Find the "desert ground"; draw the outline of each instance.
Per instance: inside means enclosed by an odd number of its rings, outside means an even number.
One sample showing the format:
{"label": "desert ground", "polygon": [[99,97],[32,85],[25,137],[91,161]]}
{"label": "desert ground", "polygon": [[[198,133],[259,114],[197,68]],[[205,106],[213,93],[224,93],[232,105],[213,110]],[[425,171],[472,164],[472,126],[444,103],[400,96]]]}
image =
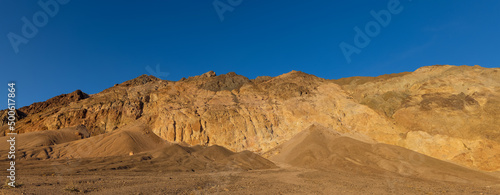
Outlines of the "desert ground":
{"label": "desert ground", "polygon": [[437,179],[421,179],[417,177],[410,177],[389,173],[360,173],[355,170],[331,170],[327,171],[292,167],[285,165],[275,168],[262,170],[208,171],[180,171],[176,172],[166,171],[158,171],[163,168],[153,166],[139,170],[127,169],[122,170],[104,169],[95,170],[79,169],[78,173],[62,173],[54,170],[54,164],[67,164],[67,161],[53,162],[49,161],[24,162],[20,166],[20,176],[17,180],[23,184],[15,189],[1,189],[2,194],[143,194],[500,194],[500,182],[478,180],[467,182],[450,182]]}

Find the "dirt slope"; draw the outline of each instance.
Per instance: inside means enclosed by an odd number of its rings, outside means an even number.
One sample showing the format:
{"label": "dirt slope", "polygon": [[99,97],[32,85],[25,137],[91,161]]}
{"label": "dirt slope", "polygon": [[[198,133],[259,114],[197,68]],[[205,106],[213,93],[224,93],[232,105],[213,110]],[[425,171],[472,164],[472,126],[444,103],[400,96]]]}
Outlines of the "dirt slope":
{"label": "dirt slope", "polygon": [[[16,135],[16,148],[19,149],[32,148],[42,146],[50,146],[55,145],[87,138],[90,136],[88,131],[85,126],[77,126],[75,127],[70,127],[57,130],[50,130],[33,132],[22,134]],[[6,141],[10,139],[10,137],[5,136],[0,138],[0,149],[8,149],[11,143]]]}
{"label": "dirt slope", "polygon": [[[16,138],[23,140],[19,143],[27,144],[17,151],[17,160],[28,163],[35,163],[41,160],[48,160],[52,162],[58,167],[65,166],[65,164],[78,163],[72,167],[73,173],[92,170],[118,170],[125,169],[149,171],[164,171],[168,172],[175,171],[224,171],[264,169],[277,168],[272,162],[250,151],[244,151],[236,153],[218,145],[208,146],[198,146],[190,147],[166,142],[152,132],[142,123],[135,123],[118,129],[115,131],[91,137],[85,136],[80,137],[85,127],[79,127],[22,134]],[[7,151],[0,149],[2,159],[6,158]],[[54,169],[40,170],[50,174]]]}
{"label": "dirt slope", "polygon": [[371,144],[347,137],[322,126],[313,125],[296,136],[270,152],[271,159],[275,161],[288,164],[299,167],[311,168],[323,170],[346,170],[355,172],[370,173],[377,175],[382,175],[390,173],[398,174],[406,177],[419,178],[431,180],[459,182],[467,183],[472,182],[481,182],[500,183],[499,179],[486,174],[420,154],[401,147],[385,144]]}

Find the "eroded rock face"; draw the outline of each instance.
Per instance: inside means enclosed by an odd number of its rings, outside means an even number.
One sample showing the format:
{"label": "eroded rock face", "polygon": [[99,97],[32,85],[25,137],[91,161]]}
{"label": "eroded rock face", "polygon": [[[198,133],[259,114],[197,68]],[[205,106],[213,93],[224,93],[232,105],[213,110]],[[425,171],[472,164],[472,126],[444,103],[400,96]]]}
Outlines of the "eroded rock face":
{"label": "eroded rock face", "polygon": [[500,169],[500,163],[491,163],[500,161],[500,68],[490,69],[477,66],[432,66],[421,68],[412,73],[406,73],[383,79],[375,78],[360,85],[353,80],[343,83],[343,89],[352,94],[356,101],[369,107],[393,121],[404,133],[398,145],[441,159],[451,161],[468,166],[491,171]]}
{"label": "eroded rock face", "polygon": [[[252,80],[234,73],[218,75],[212,72],[175,82],[162,80],[145,75],[112,87],[93,95],[62,95],[66,101],[47,101],[42,104],[19,109],[26,116],[18,121],[17,128],[20,133],[50,129],[56,129],[84,124],[92,135],[102,134],[138,120],[144,121],[155,134],[171,142],[208,145],[220,145],[235,151],[250,150],[256,152],[265,152],[279,145],[313,124],[318,124],[369,142],[379,142],[397,145],[441,159],[484,170],[500,170],[500,91],[500,70],[477,67],[434,66],[421,68],[414,72],[380,76],[375,78],[365,77],[356,77],[337,80],[327,80],[304,73],[295,71],[275,77],[259,77]],[[4,131],[8,126],[2,125],[0,130]],[[0,111],[0,117],[6,114]]]}

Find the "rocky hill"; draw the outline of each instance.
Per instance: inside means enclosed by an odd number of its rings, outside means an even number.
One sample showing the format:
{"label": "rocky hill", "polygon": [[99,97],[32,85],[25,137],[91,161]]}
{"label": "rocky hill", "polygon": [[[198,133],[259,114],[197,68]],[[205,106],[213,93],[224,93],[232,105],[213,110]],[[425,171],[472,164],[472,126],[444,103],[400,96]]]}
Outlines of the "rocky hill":
{"label": "rocky hill", "polygon": [[[235,152],[247,150],[263,154],[284,143],[315,123],[366,143],[382,143],[400,146],[435,158],[486,171],[500,171],[500,68],[484,68],[477,66],[445,66],[422,67],[414,72],[370,77],[357,77],[329,80],[301,72],[294,71],[275,77],[258,77],[252,80],[234,73],[218,75],[211,71],[202,75],[176,81],[168,81],[145,75],[114,86],[96,94],[88,95],[79,90],[19,109],[17,127],[19,133],[67,128],[84,125],[92,137],[138,122],[143,124],[155,134],[169,142],[193,145],[221,145]],[[0,130],[6,132],[6,111],[0,111],[2,120]]]}

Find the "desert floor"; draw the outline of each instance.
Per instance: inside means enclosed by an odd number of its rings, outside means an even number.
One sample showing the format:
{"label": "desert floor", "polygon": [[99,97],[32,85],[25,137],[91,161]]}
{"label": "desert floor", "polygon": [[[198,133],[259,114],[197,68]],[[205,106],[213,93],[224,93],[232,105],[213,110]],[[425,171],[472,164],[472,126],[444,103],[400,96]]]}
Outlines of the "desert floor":
{"label": "desert floor", "polygon": [[[500,182],[447,182],[436,180],[427,180],[388,173],[375,172],[371,173],[354,170],[323,170],[298,168],[278,163],[279,168],[247,171],[238,170],[226,171],[209,170],[199,171],[161,171],[163,168],[152,165],[115,168],[98,163],[111,162],[107,165],[130,160],[129,158],[123,158],[119,160],[101,160],[95,159],[86,161],[68,160],[38,160],[20,161],[18,167],[18,176],[17,180],[20,186],[14,189],[3,186],[0,193],[7,194],[147,194],[500,194]],[[488,173],[497,177],[499,173]]]}

